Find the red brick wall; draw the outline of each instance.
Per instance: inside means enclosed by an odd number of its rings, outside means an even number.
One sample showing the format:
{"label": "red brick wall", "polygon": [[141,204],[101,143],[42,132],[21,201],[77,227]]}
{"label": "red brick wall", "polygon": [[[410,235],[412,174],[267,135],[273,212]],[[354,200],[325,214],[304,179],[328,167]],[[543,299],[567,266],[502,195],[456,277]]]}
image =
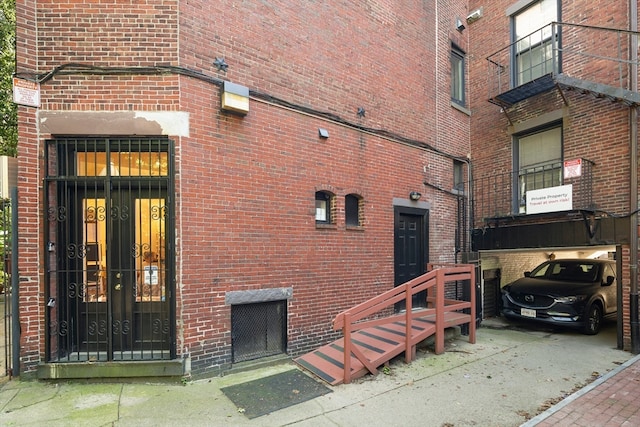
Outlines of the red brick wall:
{"label": "red brick wall", "polygon": [[[233,0],[212,1],[194,1],[182,6],[180,35],[183,41],[180,52],[182,64],[214,73],[215,69],[212,62],[215,57],[224,57],[229,66],[226,78],[260,91],[316,109],[336,114],[348,120],[355,120],[358,106],[367,110],[362,126],[402,129],[405,136],[433,143],[437,140],[434,133],[436,115],[434,102],[424,102],[436,95],[436,75],[434,71],[435,37],[437,25],[434,6],[430,2],[410,4],[388,1],[365,4],[358,2],[301,3],[292,1],[246,2],[241,9]],[[450,28],[441,28],[441,34],[448,34],[454,23],[450,21]],[[208,16],[211,20],[202,20],[201,16]],[[448,47],[444,51],[448,62]]]}
{"label": "red brick wall", "polygon": [[[39,237],[38,218],[31,213],[41,211],[40,198],[40,176],[38,160],[41,154],[38,143],[35,109],[30,107],[18,107],[18,130],[19,134],[18,157],[18,195],[19,199],[18,210],[19,267],[20,281],[19,286],[21,367],[13,367],[14,371],[27,369],[32,371],[40,360],[44,350],[44,314],[43,310],[40,255],[42,251],[41,241]],[[36,5],[32,2],[17,1],[16,6],[16,23],[17,27],[16,42],[17,55],[22,58],[17,69],[37,70],[35,24],[34,20]]]}
{"label": "red brick wall", "polygon": [[[472,120],[471,124],[473,164],[476,177],[511,171],[513,166],[513,129],[529,120],[536,119],[552,111],[563,110],[563,159],[585,158],[596,162],[593,171],[593,201],[597,208],[614,214],[623,215],[630,213],[630,159],[630,136],[629,109],[623,104],[574,91],[564,92],[566,103],[557,90],[531,98],[508,110],[509,118],[499,107],[488,102],[490,95],[489,86],[487,57],[510,44],[510,22],[505,10],[516,2],[511,0],[477,1],[471,0],[468,5],[470,10],[482,7],[483,17],[469,25],[470,33],[469,47],[472,64],[470,68]],[[628,2],[610,2],[606,8],[598,7],[594,2],[585,0],[562,0],[561,22],[624,29],[629,29]],[[617,68],[605,68],[602,61],[582,61],[579,56],[566,52],[564,59],[566,63],[563,69],[570,76],[617,86],[619,76]],[[602,55],[617,56],[617,39],[609,36],[583,36],[583,43],[577,46],[573,45],[574,40],[567,35],[564,45],[580,48],[599,47]],[[629,259],[627,242],[623,246],[623,288],[625,348],[629,348],[630,342],[628,303],[629,299]],[[629,45],[623,35],[620,46],[624,51]],[[623,84],[627,76],[624,70]]]}
{"label": "red brick wall", "polygon": [[[393,200],[419,190],[431,205],[429,252],[431,262],[453,262],[456,200],[449,192],[453,185],[453,156],[466,157],[469,152],[469,116],[451,107],[449,96],[449,56],[451,40],[466,51],[468,34],[455,31],[455,17],[467,14],[463,1],[439,2],[437,11],[433,2],[342,2],[333,4],[286,1],[263,2],[206,1],[170,2],[157,0],[140,3],[87,0],[83,2],[39,1],[37,14],[17,0],[22,22],[37,22],[38,36],[34,27],[20,29],[25,45],[20,48],[19,71],[44,73],[72,61],[106,68],[117,74],[57,75],[42,84],[42,110],[111,111],[184,111],[190,113],[190,134],[176,139],[178,356],[190,354],[195,372],[216,369],[230,362],[230,309],[223,300],[228,291],[294,287],[288,310],[288,341],[290,354],[300,353],[328,339],[334,314],[393,286]],[[25,289],[23,305],[30,313],[23,347],[28,371],[43,357],[42,268],[32,255],[41,253],[45,239],[39,234],[37,215],[43,211],[38,184],[42,141],[50,135],[37,134],[32,109],[22,115],[26,119],[20,141],[21,169],[26,172],[20,190],[31,197],[21,203],[21,224],[28,239],[21,243],[34,263],[21,263],[21,275],[34,283]],[[327,120],[252,98],[246,118],[219,113],[219,87],[212,82],[217,78],[226,79],[302,107],[326,113],[337,120]],[[319,189],[331,189],[337,196],[338,223],[331,229],[316,229],[314,193]],[[364,198],[364,225],[359,231],[344,227],[344,195],[355,192]],[[196,71],[212,78],[210,83],[177,74],[141,75],[125,68],[172,65]],[[212,65],[216,57],[224,57],[230,68],[225,75]],[[326,128],[331,136],[325,140],[318,138],[318,127]],[[359,106],[366,109],[365,118],[356,115]],[[423,150],[405,143],[408,138]]]}
{"label": "red brick wall", "polygon": [[[183,225],[184,257],[192,277],[185,276],[182,288],[185,318],[184,343],[196,365],[203,365],[198,360],[225,359],[229,351],[229,307],[224,305],[225,291],[291,286],[295,289],[289,307],[289,352],[295,354],[311,348],[330,337],[331,320],[336,313],[393,285],[393,197],[405,198],[412,189],[423,193],[423,199],[432,203],[429,250],[432,260],[453,261],[454,198],[422,184],[425,179],[448,190],[452,189],[452,158],[427,153],[277,107],[252,101],[250,114],[242,119],[206,110],[202,124],[196,125],[181,147],[182,217]],[[181,63],[308,108],[333,114],[362,127],[392,131],[457,156],[467,156],[468,118],[451,108],[449,98],[449,42],[442,41],[437,74],[433,72],[437,25],[449,25],[437,34],[450,34],[455,21],[437,22],[433,5],[409,5],[390,2],[369,6],[354,2],[338,4],[302,4],[287,1],[249,4],[234,13],[234,1],[207,2],[185,4],[181,18]],[[336,229],[315,229],[314,192],[326,188],[337,194],[339,216]],[[352,191],[364,197],[364,227],[362,231],[344,229],[344,196]],[[211,89],[194,86],[188,96],[186,79],[180,88],[194,119],[199,114],[189,104]],[[190,192],[185,184],[192,169],[206,177],[206,191]],[[215,57],[224,57],[229,66],[227,74],[219,73],[212,64]],[[186,326],[201,319],[205,304],[212,320],[195,329]],[[321,141],[316,134],[319,127],[327,128],[331,138]],[[216,97],[206,97],[200,106],[217,106]],[[365,118],[356,117],[358,106],[366,109]],[[196,216],[212,218],[204,228]],[[199,141],[196,152],[191,147],[191,140]],[[213,22],[202,21],[200,16],[211,16]],[[203,304],[191,304],[203,297]]]}
{"label": "red brick wall", "polygon": [[[629,173],[629,110],[622,104],[614,104],[607,100],[565,91],[568,107],[556,90],[527,100],[508,110],[509,117],[515,126],[552,111],[563,109],[565,117],[563,138],[564,158],[571,159],[581,157],[595,161],[593,195],[598,208],[620,214],[629,211],[629,195],[627,190]],[[512,128],[507,117],[498,106],[488,102],[489,95],[486,57],[509,45],[509,19],[505,14],[507,8],[514,3],[509,0],[486,2],[470,1],[470,11],[478,7],[483,7],[483,18],[469,25],[471,57],[470,75],[473,118],[471,124],[473,161],[476,177],[511,171],[513,166],[512,157]],[[625,2],[616,3],[605,9],[594,7],[590,1],[562,1],[562,22],[628,29],[627,8]],[[575,64],[568,59],[566,69],[573,75],[589,79],[592,73],[585,76],[575,73],[588,72],[583,70],[573,70]]]}
{"label": "red brick wall", "polygon": [[[37,74],[42,76],[65,64],[76,63],[99,67],[113,67],[166,65],[177,63],[177,2],[155,1],[136,4],[114,0],[110,2],[84,1],[46,1],[32,2],[17,0],[16,5],[17,29],[17,72],[20,77],[33,78]],[[44,270],[43,249],[47,239],[40,232],[40,220],[38,216],[43,214],[41,185],[42,175],[43,142],[49,135],[38,133],[36,109],[31,107],[19,107],[19,164],[19,219],[21,346],[22,371],[31,371],[44,356],[44,285],[42,281]],[[107,76],[67,76],[58,73],[41,85],[41,105],[39,111],[54,110],[179,110],[179,94],[176,76],[165,77],[147,76],[124,72]]]}
{"label": "red brick wall", "polygon": [[[331,318],[340,311],[393,286],[393,198],[406,198],[410,190],[420,191],[432,205],[429,248],[431,261],[453,262],[455,198],[445,192],[423,185],[424,180],[449,191],[453,184],[453,158],[423,151],[253,100],[249,115],[242,119],[205,110],[203,123],[196,125],[181,147],[182,216],[183,256],[192,277],[185,276],[182,288],[185,318],[184,343],[193,360],[225,359],[229,351],[229,307],[223,305],[225,291],[291,286],[295,289],[289,307],[289,352],[294,354],[307,350],[330,337]],[[449,34],[463,50],[467,41],[454,30],[453,12],[463,16],[466,10],[452,2],[437,20],[433,6],[390,2],[370,6],[355,2],[336,4],[304,4],[284,1],[252,4],[230,16],[234,1],[192,2],[184,7],[181,22],[181,63],[306,107],[330,113],[364,128],[384,129],[427,144],[450,155],[467,156],[468,116],[451,108],[449,94]],[[336,229],[315,229],[314,192],[326,188],[338,195]],[[364,230],[346,230],[344,222],[344,195],[354,192],[364,197]],[[189,104],[210,90],[185,81],[180,88],[194,119],[200,115]],[[200,172],[208,184],[197,192],[190,191],[187,182],[192,170]],[[216,57],[224,57],[230,68],[225,75],[216,71],[211,61]],[[196,329],[186,326],[201,319],[204,305],[212,318]],[[331,138],[322,141],[316,134],[319,127],[327,128]],[[218,99],[208,96],[201,105],[217,106]],[[367,110],[364,119],[355,115],[359,106]],[[202,15],[214,17],[213,23],[199,20]],[[198,216],[211,219],[203,228]]]}
{"label": "red brick wall", "polygon": [[[294,354],[314,347],[330,333],[331,319],[340,311],[393,286],[393,197],[406,198],[410,191],[418,189],[440,214],[430,219],[431,259],[453,260],[453,225],[450,214],[455,211],[454,198],[422,187],[424,173],[420,165],[446,163],[452,176],[450,160],[442,161],[417,149],[361,133],[264,103],[252,102],[250,115],[242,119],[232,116],[219,116],[211,124],[213,133],[224,135],[221,139],[192,145],[191,139],[199,140],[198,133],[184,140],[180,152],[181,174],[181,252],[185,265],[181,289],[185,324],[183,345],[193,358],[223,357],[229,350],[229,307],[224,305],[225,292],[273,287],[292,287],[294,291],[289,307],[289,351]],[[315,228],[314,193],[320,189],[329,189],[337,195],[337,222],[335,228]],[[364,198],[364,225],[362,230],[347,229],[344,220],[344,195],[355,192]],[[326,141],[318,138],[317,127],[326,128],[331,136]],[[194,87],[194,95],[204,89]],[[192,320],[198,328],[188,327]]]}
{"label": "red brick wall", "polygon": [[42,110],[96,110],[100,111],[133,110],[174,110],[179,108],[179,90],[176,76],[161,77],[145,75],[124,69],[115,75],[116,67],[152,67],[162,65],[178,65],[178,2],[157,0],[142,2],[124,2],[116,0],[98,1],[93,0],[77,1],[38,1],[38,27],[37,66],[40,73],[47,73],[58,67],[73,63],[96,67],[108,67],[110,75],[81,77],[76,74],[70,76],[56,75],[42,86]]}

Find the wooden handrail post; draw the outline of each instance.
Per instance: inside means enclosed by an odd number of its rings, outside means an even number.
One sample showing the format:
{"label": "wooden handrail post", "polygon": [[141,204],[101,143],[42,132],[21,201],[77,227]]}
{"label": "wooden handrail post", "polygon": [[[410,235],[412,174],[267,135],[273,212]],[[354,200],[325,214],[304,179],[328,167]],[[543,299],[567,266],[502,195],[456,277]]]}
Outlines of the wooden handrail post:
{"label": "wooden handrail post", "polygon": [[407,282],[405,285],[405,362],[410,363],[412,359],[411,333],[412,327],[412,304],[413,296],[412,289]]}
{"label": "wooden handrail post", "polygon": [[346,384],[350,383],[351,377],[351,316],[351,312],[344,312],[344,320],[343,333],[344,339],[344,358],[343,362],[344,372],[344,383]]}
{"label": "wooden handrail post", "polygon": [[469,342],[475,345],[476,339],[476,285],[475,268],[472,264],[469,268],[470,268],[470,281],[471,291],[470,296],[471,302],[470,300],[471,307],[470,311],[471,317],[471,321],[469,325]]}
{"label": "wooden handrail post", "polygon": [[436,323],[435,346],[435,353],[440,354],[444,352],[444,320],[445,300],[444,296],[445,290],[445,278],[444,269],[437,269],[436,282]]}

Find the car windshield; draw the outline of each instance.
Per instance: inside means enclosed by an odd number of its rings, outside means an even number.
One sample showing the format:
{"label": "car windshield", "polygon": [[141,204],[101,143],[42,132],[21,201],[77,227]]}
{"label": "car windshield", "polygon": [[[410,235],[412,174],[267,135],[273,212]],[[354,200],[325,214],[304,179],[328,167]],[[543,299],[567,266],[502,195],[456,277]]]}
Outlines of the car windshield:
{"label": "car windshield", "polygon": [[598,275],[599,265],[588,261],[550,261],[542,264],[532,271],[530,277],[559,281],[584,282],[596,282]]}

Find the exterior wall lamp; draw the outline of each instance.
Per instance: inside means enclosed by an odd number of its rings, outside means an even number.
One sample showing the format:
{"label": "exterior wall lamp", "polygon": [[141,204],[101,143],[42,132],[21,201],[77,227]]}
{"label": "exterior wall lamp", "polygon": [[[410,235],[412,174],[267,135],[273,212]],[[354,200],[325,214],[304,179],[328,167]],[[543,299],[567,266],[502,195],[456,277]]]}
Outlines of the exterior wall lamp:
{"label": "exterior wall lamp", "polygon": [[411,191],[413,192],[410,192],[409,196],[412,201],[417,201],[421,198],[422,194],[416,191]]}
{"label": "exterior wall lamp", "polygon": [[223,92],[221,98],[221,107],[223,110],[243,115],[247,114],[249,110],[249,89],[244,86],[226,81],[223,81]]}

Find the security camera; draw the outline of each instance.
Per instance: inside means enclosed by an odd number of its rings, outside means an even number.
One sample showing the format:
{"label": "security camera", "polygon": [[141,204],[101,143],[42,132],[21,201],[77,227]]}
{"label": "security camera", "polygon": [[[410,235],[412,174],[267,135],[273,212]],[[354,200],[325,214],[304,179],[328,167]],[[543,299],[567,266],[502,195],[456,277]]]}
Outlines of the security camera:
{"label": "security camera", "polygon": [[461,32],[462,31],[465,29],[465,25],[464,24],[460,18],[456,18],[456,29]]}
{"label": "security camera", "polygon": [[466,19],[468,25],[476,21],[482,17],[482,9],[476,9],[468,15]]}

